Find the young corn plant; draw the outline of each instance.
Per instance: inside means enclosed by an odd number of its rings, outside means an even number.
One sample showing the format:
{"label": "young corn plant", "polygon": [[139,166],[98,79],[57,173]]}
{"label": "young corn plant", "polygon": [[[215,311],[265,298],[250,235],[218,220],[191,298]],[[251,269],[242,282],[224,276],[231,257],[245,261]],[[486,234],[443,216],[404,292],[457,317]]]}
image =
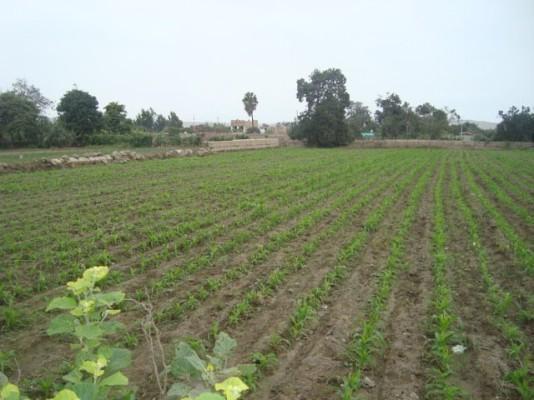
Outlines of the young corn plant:
{"label": "young corn plant", "polygon": [[488,302],[493,309],[494,315],[493,322],[507,342],[509,355],[514,364],[514,369],[505,377],[513,386],[516,391],[520,394],[522,399],[529,400],[534,399],[534,380],[532,376],[532,357],[528,349],[527,342],[519,327],[512,321],[507,312],[509,303],[508,299],[511,295],[503,290],[494,279],[489,268],[489,256],[480,236],[478,224],[474,214],[465,201],[460,189],[457,170],[454,166],[452,170],[452,192],[458,206],[467,224],[470,238],[474,252],[478,258],[479,268],[486,292]]}
{"label": "young corn plant", "polygon": [[[397,272],[404,256],[406,239],[415,219],[418,207],[430,177],[432,170],[426,170],[419,178],[405,208],[400,225],[392,240],[390,251],[384,270],[378,276],[378,287],[372,298],[364,321],[359,334],[354,337],[347,350],[352,365],[352,369],[345,378],[341,389],[340,396],[343,400],[353,400],[362,385],[362,373],[371,363],[375,354],[384,345],[384,340],[380,325],[382,318],[382,314],[386,306],[395,282]],[[366,225],[367,230],[374,230],[381,219],[373,217]],[[347,257],[349,253],[342,254]]]}
{"label": "young corn plant", "polygon": [[434,279],[433,310],[431,325],[433,333],[429,349],[431,358],[434,364],[430,374],[430,381],[426,387],[426,396],[431,399],[456,399],[464,396],[464,392],[458,387],[450,383],[450,378],[453,372],[452,368],[453,354],[451,350],[455,336],[455,325],[457,318],[454,312],[452,294],[448,286],[447,277],[447,255],[446,251],[447,239],[443,199],[443,187],[444,169],[442,164],[434,192],[434,212],[433,216],[434,230],[432,238],[434,263],[432,270]]}

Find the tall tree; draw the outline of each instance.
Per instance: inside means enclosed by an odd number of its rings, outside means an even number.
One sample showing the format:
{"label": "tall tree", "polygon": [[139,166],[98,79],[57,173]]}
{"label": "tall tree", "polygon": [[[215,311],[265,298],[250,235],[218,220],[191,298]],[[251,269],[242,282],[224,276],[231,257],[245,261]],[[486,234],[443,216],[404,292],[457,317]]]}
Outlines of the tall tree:
{"label": "tall tree", "polygon": [[60,101],[57,107],[59,118],[66,128],[74,132],[77,139],[77,144],[86,144],[89,136],[95,132],[101,127],[102,121],[102,115],[98,109],[98,102],[96,98],[88,93],[77,89],[72,89],[65,94]]}
{"label": "tall tree", "polygon": [[39,126],[39,110],[35,104],[26,97],[12,92],[0,93],[0,147],[10,147],[34,145],[39,145],[39,135],[40,131]]}
{"label": "tall tree", "polygon": [[111,102],[104,107],[104,113],[103,120],[105,129],[112,133],[117,134],[125,134],[130,132],[131,128],[130,123],[127,117],[125,106],[116,102]]}
{"label": "tall tree", "polygon": [[350,134],[354,136],[361,137],[361,133],[369,130],[374,129],[374,123],[372,118],[368,107],[363,105],[363,103],[359,102],[351,102],[347,115],[347,121],[348,127]]}
{"label": "tall tree", "polygon": [[380,126],[380,131],[383,138],[398,138],[406,135],[405,134],[407,129],[407,112],[409,108],[406,103],[403,104],[399,96],[395,93],[391,93],[384,98],[380,97],[375,101],[378,108],[375,112],[375,117],[376,121]]}
{"label": "tall tree", "polygon": [[254,120],[253,116],[254,112],[255,111],[258,104],[258,101],[256,95],[252,92],[246,92],[242,101],[243,101],[244,107],[247,114],[251,117],[252,123],[252,127],[254,127]]}
{"label": "tall tree", "polygon": [[183,123],[180,119],[175,112],[171,111],[167,119],[167,126],[169,127],[176,128],[180,129],[183,128]]}
{"label": "tall tree", "polygon": [[148,131],[150,131],[154,130],[154,126],[156,114],[154,110],[151,108],[147,109],[149,110],[142,109],[136,118],[136,125]]}
{"label": "tall tree", "polygon": [[300,102],[306,101],[307,110],[299,114],[296,133],[310,145],[326,147],[345,145],[351,140],[345,118],[346,112],[350,104],[350,97],[346,89],[346,79],[341,70],[332,68],[323,71],[315,70],[310,76],[308,81],[300,78],[297,82],[297,97]]}
{"label": "tall tree", "polygon": [[534,141],[534,112],[531,112],[530,108],[523,106],[519,109],[513,105],[507,112],[499,111],[499,114],[502,120],[497,126],[495,140],[502,141]]}
{"label": "tall tree", "polygon": [[163,115],[159,114],[158,114],[154,122],[154,129],[156,132],[160,132],[164,130],[167,124],[167,120]]}
{"label": "tall tree", "polygon": [[183,122],[180,119],[175,112],[171,111],[167,119],[167,130],[169,134],[175,136],[179,135],[182,130],[183,126]]}
{"label": "tall tree", "polygon": [[25,98],[32,102],[37,108],[41,113],[47,109],[52,106],[53,102],[44,96],[38,88],[30,84],[24,79],[17,79],[15,83],[12,84],[12,92]]}

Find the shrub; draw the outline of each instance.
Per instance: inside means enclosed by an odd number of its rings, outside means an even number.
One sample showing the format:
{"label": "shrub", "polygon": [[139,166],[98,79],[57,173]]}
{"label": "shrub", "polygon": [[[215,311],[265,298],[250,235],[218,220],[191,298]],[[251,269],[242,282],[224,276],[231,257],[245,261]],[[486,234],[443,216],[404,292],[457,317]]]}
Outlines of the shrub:
{"label": "shrub", "polygon": [[92,135],[88,138],[88,143],[91,145],[111,145],[123,143],[128,143],[129,141],[130,135],[115,134],[105,131],[100,131],[99,133]]}
{"label": "shrub", "polygon": [[261,133],[259,128],[257,127],[250,127],[246,129],[246,133],[249,134],[257,134]]}
{"label": "shrub", "polygon": [[128,142],[131,146],[136,147],[147,147],[152,146],[152,135],[145,133],[136,132],[128,136]]}

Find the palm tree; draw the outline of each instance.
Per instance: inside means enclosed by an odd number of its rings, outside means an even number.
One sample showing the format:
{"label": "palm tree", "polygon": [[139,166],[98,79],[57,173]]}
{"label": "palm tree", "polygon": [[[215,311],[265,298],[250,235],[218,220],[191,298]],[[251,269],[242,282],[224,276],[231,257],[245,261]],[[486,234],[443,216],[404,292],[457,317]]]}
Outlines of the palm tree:
{"label": "palm tree", "polygon": [[247,113],[251,118],[252,122],[252,128],[254,128],[254,121],[253,114],[257,106],[258,102],[256,95],[252,92],[246,92],[242,101],[243,101],[244,106]]}

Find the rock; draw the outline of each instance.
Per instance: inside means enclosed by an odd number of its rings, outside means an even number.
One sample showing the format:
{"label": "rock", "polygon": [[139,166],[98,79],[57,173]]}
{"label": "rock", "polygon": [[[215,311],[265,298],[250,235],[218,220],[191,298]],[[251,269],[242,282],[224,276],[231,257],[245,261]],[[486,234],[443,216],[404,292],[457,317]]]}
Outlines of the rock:
{"label": "rock", "polygon": [[63,159],[57,158],[53,158],[55,159],[51,159],[47,160],[49,164],[51,164],[53,166],[59,166],[63,164]]}
{"label": "rock", "polygon": [[367,389],[371,389],[375,387],[376,385],[376,384],[372,379],[368,377],[364,377],[362,380],[362,387]]}

